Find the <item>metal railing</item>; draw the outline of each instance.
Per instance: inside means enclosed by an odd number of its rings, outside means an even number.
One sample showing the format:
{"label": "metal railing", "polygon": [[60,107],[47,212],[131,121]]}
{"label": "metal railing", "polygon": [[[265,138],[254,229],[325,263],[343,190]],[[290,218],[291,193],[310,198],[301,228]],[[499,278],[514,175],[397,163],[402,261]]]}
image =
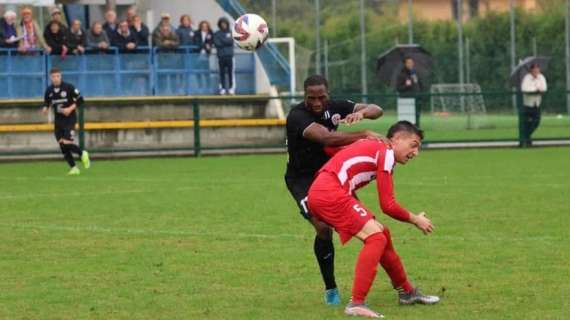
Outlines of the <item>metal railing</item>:
{"label": "metal railing", "polygon": [[[218,64],[216,56],[195,52],[195,47],[189,46],[168,50],[156,48],[140,47],[131,52],[120,52],[116,47],[105,50],[88,50],[84,55],[69,55],[64,58],[56,55],[45,55],[43,51],[37,49],[31,54],[22,54],[14,49],[0,49],[0,84],[9,90],[0,90],[0,99],[5,98],[13,99],[41,97],[49,81],[48,71],[51,67],[58,66],[64,74],[64,80],[72,83],[82,91],[85,96],[137,96],[172,95],[217,94],[219,86]],[[255,93],[255,61],[253,53],[238,51],[234,57],[236,61],[235,73],[236,93],[243,94]]]}
{"label": "metal railing", "polygon": [[[157,99],[140,97],[136,98],[98,99],[94,98],[85,100],[89,108],[79,107],[78,135],[80,143],[89,150],[95,152],[142,152],[185,151],[198,156],[204,151],[219,150],[285,148],[285,120],[265,116],[268,108],[279,101],[287,112],[304,97],[283,96],[279,97],[255,96],[218,97],[186,97]],[[525,142],[524,109],[521,92],[496,91],[494,92],[470,93],[462,96],[479,95],[483,97],[485,106],[468,106],[448,105],[445,110],[439,106],[430,106],[431,98],[445,96],[458,98],[462,97],[461,93],[422,94],[417,97],[425,100],[417,105],[421,126],[425,133],[424,143],[429,146],[439,144],[459,145],[464,144],[478,144],[482,146],[516,146]],[[56,145],[41,145],[43,151],[27,147],[17,148],[12,142],[22,140],[18,138],[21,133],[29,140],[39,139],[38,133],[45,134],[42,141],[51,141],[52,125],[45,122],[33,108],[39,110],[42,101],[37,100],[14,106],[14,102],[0,102],[0,143],[12,143],[11,145],[0,145],[0,155],[57,153]],[[559,95],[565,96],[570,93],[565,91],[550,91],[543,98],[541,123],[531,139],[544,143],[558,144],[570,142],[570,115],[563,112],[564,108],[553,103]],[[366,120],[352,126],[340,125],[339,130],[373,130],[385,135],[390,125],[399,120],[397,103],[398,95],[367,95],[367,101],[381,105],[385,112],[384,116],[376,120]],[[162,141],[151,139],[129,146],[119,143],[106,144],[97,139],[108,137],[138,136],[162,136]],[[176,106],[176,110],[170,110],[167,117],[158,117],[164,108],[148,108],[149,103],[161,103],[166,106]],[[211,110],[216,105],[233,108],[228,118]],[[366,98],[360,95],[332,97],[338,99],[349,98],[358,102]],[[257,104],[256,109],[244,117],[242,109],[251,108],[252,104]],[[517,111],[512,111],[512,95],[517,97]]]}

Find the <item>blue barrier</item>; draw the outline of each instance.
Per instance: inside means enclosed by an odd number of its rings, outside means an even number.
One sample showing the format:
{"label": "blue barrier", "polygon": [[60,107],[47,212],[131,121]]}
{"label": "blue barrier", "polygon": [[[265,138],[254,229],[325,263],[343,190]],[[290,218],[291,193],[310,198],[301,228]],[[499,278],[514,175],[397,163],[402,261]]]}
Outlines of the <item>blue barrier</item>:
{"label": "blue barrier", "polygon": [[6,89],[0,90],[0,98],[18,98],[43,97],[43,91],[47,85],[45,57],[42,50],[30,50],[25,55],[19,53],[13,49],[0,49],[0,87]]}
{"label": "blue barrier", "polygon": [[[153,53],[155,70],[155,77],[154,81],[155,85],[156,95],[215,94],[219,91],[219,70],[216,56],[194,53],[192,47],[181,48],[181,49],[165,51],[155,48]],[[255,62],[254,55],[250,53],[240,52],[236,52],[234,59],[234,72],[236,83],[236,93],[249,94],[255,92]]]}
{"label": "blue barrier", "polygon": [[[31,55],[21,55],[16,50],[0,49],[0,86],[8,90],[0,90],[0,98],[33,98],[42,97],[49,80],[48,71],[53,67],[59,67],[64,75],[64,79],[79,88],[85,96],[135,96],[216,94],[219,90],[219,79],[217,57],[210,55],[204,55],[193,52],[194,47],[184,47],[174,50],[165,51],[155,48],[142,47],[131,53],[120,53],[115,47],[104,52],[98,51],[88,51],[83,55],[69,55],[64,58],[54,55],[45,55],[39,51]],[[247,52],[235,52],[235,64],[236,94],[255,94],[255,63],[254,54]]]}

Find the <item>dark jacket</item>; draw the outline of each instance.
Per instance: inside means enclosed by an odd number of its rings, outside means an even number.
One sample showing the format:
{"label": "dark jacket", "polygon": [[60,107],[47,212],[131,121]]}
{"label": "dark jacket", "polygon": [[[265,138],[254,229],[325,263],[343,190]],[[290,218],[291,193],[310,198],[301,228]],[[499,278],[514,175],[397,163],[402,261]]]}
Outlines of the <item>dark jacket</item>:
{"label": "dark jacket", "polygon": [[202,33],[200,30],[196,30],[194,34],[194,45],[198,47],[193,51],[198,52],[202,52],[203,49],[207,54],[210,54],[213,46],[213,33],[210,31],[207,33],[204,39],[202,37]]}
{"label": "dark jacket", "polygon": [[[229,28],[230,24],[227,18],[223,17],[218,20],[218,26],[219,30],[214,34],[214,43],[217,50],[217,57],[233,57],[234,53],[234,42],[232,36],[231,30]],[[225,31],[221,27],[221,25],[224,21],[228,27]]]}
{"label": "dark jacket", "polygon": [[118,27],[118,23],[116,23],[113,25],[111,25],[107,22],[105,22],[102,27],[103,27],[103,29],[107,35],[107,37],[111,40],[114,38],[116,33],[117,33]]}
{"label": "dark jacket", "polygon": [[111,45],[118,48],[121,51],[127,51],[131,50],[126,48],[127,44],[132,42],[133,43],[137,44],[135,36],[131,31],[127,36],[124,36],[116,32],[114,37],[111,41]]}
{"label": "dark jacket", "polygon": [[180,41],[180,45],[183,46],[190,46],[194,45],[194,41],[195,31],[190,27],[185,27],[181,25],[176,29],[176,33],[178,36]]}
{"label": "dark jacket", "polygon": [[46,42],[46,44],[52,48],[52,50],[51,54],[54,55],[61,54],[63,49],[63,45],[67,46],[67,36],[65,31],[61,29],[56,33],[52,33],[51,31],[44,34],[44,38]]}
{"label": "dark jacket", "polygon": [[69,28],[67,35],[67,45],[69,50],[71,51],[75,50],[78,46],[83,46],[81,47],[87,48],[87,38],[85,30],[81,29],[80,29],[78,33],[73,33]]}
{"label": "dark jacket", "polygon": [[5,48],[17,48],[18,46],[18,41],[16,41],[12,43],[7,43],[6,40],[7,40],[13,36],[13,37],[17,37],[17,31],[16,24],[10,25],[7,24],[4,18],[0,18],[0,47]]}
{"label": "dark jacket", "polygon": [[135,36],[136,40],[137,46],[149,46],[149,40],[148,42],[149,33],[149,29],[143,22],[141,25],[141,30],[137,31],[134,26],[131,26],[130,29],[131,33]]}
{"label": "dark jacket", "polygon": [[66,25],[60,22],[55,20],[52,20],[48,22],[44,29],[44,38],[46,34],[50,32],[49,27],[50,29],[50,25],[52,22],[56,22],[59,26],[61,31],[62,30],[66,35],[68,29]]}
{"label": "dark jacket", "polygon": [[[398,76],[397,81],[397,91],[402,95],[413,95],[421,92],[421,83],[415,70],[409,70],[404,67]],[[410,80],[411,85],[406,85],[406,80]]]}

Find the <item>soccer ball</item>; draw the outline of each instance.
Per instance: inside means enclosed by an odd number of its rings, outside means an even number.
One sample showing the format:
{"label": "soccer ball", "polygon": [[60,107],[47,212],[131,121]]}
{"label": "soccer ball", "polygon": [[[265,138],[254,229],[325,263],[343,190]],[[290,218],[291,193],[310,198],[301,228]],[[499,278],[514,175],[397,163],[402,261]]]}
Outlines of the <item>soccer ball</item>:
{"label": "soccer ball", "polygon": [[235,42],[238,47],[245,50],[253,51],[262,46],[269,36],[269,30],[266,21],[258,15],[254,14],[244,14],[236,20],[232,30],[232,35]]}

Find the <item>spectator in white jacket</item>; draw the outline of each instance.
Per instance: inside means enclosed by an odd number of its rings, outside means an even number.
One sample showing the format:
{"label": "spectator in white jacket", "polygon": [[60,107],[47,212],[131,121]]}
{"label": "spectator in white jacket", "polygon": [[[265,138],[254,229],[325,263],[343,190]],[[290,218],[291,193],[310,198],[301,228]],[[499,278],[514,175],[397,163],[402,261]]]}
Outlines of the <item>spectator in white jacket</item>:
{"label": "spectator in white jacket", "polygon": [[539,64],[532,64],[530,68],[530,73],[526,74],[522,80],[521,89],[523,96],[523,104],[524,106],[522,111],[523,121],[523,146],[528,146],[532,145],[531,136],[534,131],[538,128],[541,118],[541,111],[540,107],[542,100],[542,96],[547,90],[547,83],[545,77],[541,72]]}

